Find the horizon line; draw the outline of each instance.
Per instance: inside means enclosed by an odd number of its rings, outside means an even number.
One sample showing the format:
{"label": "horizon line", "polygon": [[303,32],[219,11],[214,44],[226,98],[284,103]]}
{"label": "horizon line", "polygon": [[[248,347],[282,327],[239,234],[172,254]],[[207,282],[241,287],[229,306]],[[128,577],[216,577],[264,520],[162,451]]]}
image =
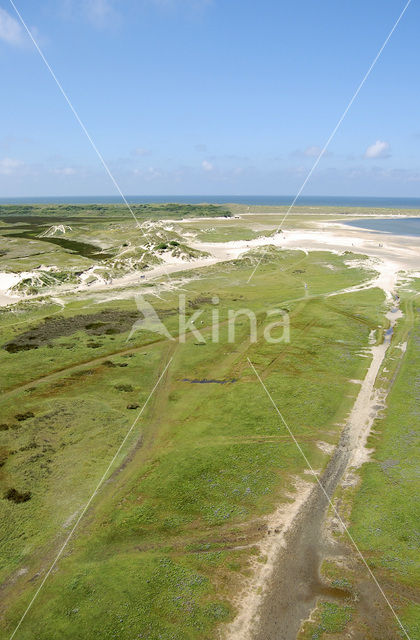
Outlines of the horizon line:
{"label": "horizon line", "polygon": [[[207,194],[203,193],[199,194],[189,193],[177,194],[170,193],[166,194],[126,194],[126,198],[161,198],[230,198],[294,198],[293,194],[275,194],[271,193],[259,194],[252,193],[246,194],[236,194],[232,193],[224,194]],[[52,199],[76,198],[91,199],[98,198],[102,199],[106,198],[120,200],[120,196],[116,194],[104,194],[106,195],[97,194],[81,195],[83,194],[72,195],[68,194],[64,195],[50,195],[45,194],[38,196],[33,195],[25,196],[0,196],[0,202],[10,200],[39,200],[43,198]],[[387,200],[391,199],[400,200],[420,200],[420,195],[412,196],[388,195],[384,196],[368,195],[359,194],[355,195],[315,194],[310,194],[306,195],[301,195],[299,199],[319,198],[356,199],[366,199]]]}

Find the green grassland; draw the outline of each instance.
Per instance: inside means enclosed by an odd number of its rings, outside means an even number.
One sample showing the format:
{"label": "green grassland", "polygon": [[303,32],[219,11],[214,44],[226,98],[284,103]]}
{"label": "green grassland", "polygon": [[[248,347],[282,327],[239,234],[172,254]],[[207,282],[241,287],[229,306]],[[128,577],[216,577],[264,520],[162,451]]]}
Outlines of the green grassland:
{"label": "green grassland", "polygon": [[[418,496],[419,440],[419,409],[420,321],[418,305],[419,279],[400,289],[400,307],[404,314],[396,325],[391,343],[376,383],[378,388],[389,390],[385,406],[375,421],[367,445],[372,451],[370,459],[360,470],[358,484],[337,491],[342,517],[348,522],[351,535],[387,596],[391,601],[409,637],[416,638],[420,636],[420,571],[418,548],[420,506]],[[321,601],[311,621],[306,623],[299,637],[303,640],[342,637],[334,635],[337,631],[374,640],[379,636],[375,624],[388,629],[390,638],[406,637],[363,565],[358,559],[352,547],[348,546],[348,559],[338,564],[332,558],[323,562],[322,575],[326,583],[334,587],[344,588],[348,593],[347,602],[339,604],[333,602]],[[327,621],[331,614],[340,621],[341,629],[336,628]],[[348,537],[342,533],[342,541],[349,546]],[[375,603],[371,609],[367,603]]]}
{"label": "green grassland", "polygon": [[[66,220],[74,217],[85,218],[89,221],[96,217],[101,219],[124,218],[129,218],[133,216],[124,203],[120,204],[20,204],[0,205],[0,218],[12,216],[20,221],[28,216],[32,216],[45,218],[44,222],[48,223],[53,219]],[[137,204],[133,203],[129,206],[137,218],[141,221],[147,220],[176,219],[194,217],[230,216],[229,209],[225,206],[202,203],[196,205],[179,203],[145,204]]]}
{"label": "green grassland", "polygon": [[[208,255],[192,246],[194,242],[250,241],[262,236],[272,236],[283,223],[288,210],[283,207],[269,208],[255,207],[250,215],[240,205],[133,204],[132,209],[135,219],[124,205],[0,205],[0,271],[26,275],[13,285],[11,293],[42,297],[52,290],[57,294],[66,293],[80,287],[113,283],[138,272],[146,277],[150,269],[167,261],[182,259],[188,261]],[[356,218],[367,213],[362,209],[340,210],[303,207],[287,216],[287,228],[320,228],[324,222],[333,222]],[[387,213],[397,215],[399,210],[388,210]]]}
{"label": "green grassland", "polygon": [[230,217],[230,211],[225,207],[213,205],[164,204],[160,205],[132,205],[132,215],[124,205],[0,205],[0,271],[17,273],[34,271],[15,286],[16,293],[41,294],[53,286],[81,284],[80,276],[94,266],[96,272],[89,275],[91,281],[101,278],[107,281],[137,270],[144,270],[160,263],[166,254],[187,259],[198,257],[203,254],[185,244],[182,228],[177,223],[184,219]]}
{"label": "green grassland", "polygon": [[[2,314],[0,364],[7,374],[2,381],[0,448],[1,517],[4,524],[1,545],[4,615],[1,637],[8,638],[39,583],[169,359],[171,363],[85,518],[19,631],[20,638],[106,638],[163,640],[214,640],[217,625],[233,616],[231,597],[241,584],[264,528],[264,517],[287,497],[305,467],[298,451],[272,411],[247,361],[249,357],[268,386],[314,468],[323,469],[329,459],[316,442],[337,443],[341,424],[355,399],[357,388],[350,380],[362,378],[370,361],[364,356],[370,332],[384,325],[383,294],[377,289],[326,296],[370,279],[370,271],[344,265],[352,256],[317,252],[269,251],[250,285],[246,284],[256,259],[251,257],[199,271],[196,279],[184,285],[189,316],[203,309],[196,324],[205,340],[188,335],[184,343],[142,330],[126,341],[138,313],[133,298],[99,303],[94,296],[68,300],[63,310],[51,300],[21,302],[12,313]],[[291,343],[268,344],[263,337],[268,309],[285,309],[290,313]],[[162,299],[148,296],[171,335],[178,336],[178,301],[176,292],[166,292]],[[258,341],[250,344],[248,318],[238,319],[235,343],[227,340],[227,312],[243,308],[254,310],[258,321]],[[211,325],[215,296],[219,297],[220,342],[212,342]],[[147,287],[138,290],[147,297]]]}
{"label": "green grassland", "polygon": [[336,634],[343,633],[352,616],[353,608],[351,604],[346,604],[342,605],[325,600],[320,602],[311,622],[306,623],[301,637],[310,640],[320,640],[325,637],[336,638],[341,637]]}
{"label": "green grassland", "polygon": [[261,235],[268,235],[275,230],[275,221],[270,221],[264,225],[256,223],[252,229],[247,219],[233,219],[228,221],[224,220],[215,219],[211,220],[201,220],[187,221],[183,223],[183,228],[188,232],[194,233],[201,242],[213,242],[246,241],[254,239]]}
{"label": "green grassland", "polygon": [[[419,438],[419,414],[420,320],[417,296],[401,291],[402,307],[405,313],[397,328],[393,349],[389,352],[382,375],[382,384],[388,377],[388,383],[392,385],[387,400],[387,408],[375,423],[368,445],[374,449],[373,459],[362,468],[361,483],[355,495],[351,517],[351,532],[378,577],[397,595],[399,612],[410,638],[420,637],[420,566],[418,554],[420,506],[418,488],[418,473],[420,461]],[[401,360],[401,345],[407,343],[406,352]],[[420,291],[420,283],[417,279],[415,288]]]}
{"label": "green grassland", "polygon": [[[291,218],[300,214],[326,218],[334,216],[350,216],[348,217],[371,215],[376,216],[393,215],[412,216],[420,215],[420,209],[377,208],[373,207],[339,206],[304,206],[300,205],[298,201],[294,206],[291,212]],[[248,206],[234,203],[228,203],[225,205],[233,214],[238,215],[245,213],[260,215],[262,213],[272,213],[284,214],[289,211],[290,206],[284,205],[252,205]]]}

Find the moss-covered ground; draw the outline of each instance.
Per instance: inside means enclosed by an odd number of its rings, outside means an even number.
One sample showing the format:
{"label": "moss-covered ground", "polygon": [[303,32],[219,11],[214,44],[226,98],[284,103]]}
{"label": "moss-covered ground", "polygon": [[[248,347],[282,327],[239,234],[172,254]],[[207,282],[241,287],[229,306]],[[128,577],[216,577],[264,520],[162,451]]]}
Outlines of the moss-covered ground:
{"label": "moss-covered ground", "polygon": [[[292,490],[294,478],[304,473],[304,461],[275,415],[267,409],[266,399],[246,360],[248,356],[274,392],[276,400],[314,468],[324,469],[329,456],[316,445],[318,441],[337,443],[341,424],[355,399],[357,388],[350,380],[362,378],[369,363],[365,353],[370,332],[383,324],[383,294],[375,289],[324,297],[370,279],[368,270],[346,267],[350,255],[277,251],[262,263],[251,285],[245,284],[254,265],[248,260],[212,267],[184,287],[189,315],[203,310],[196,323],[205,341],[188,334],[185,343],[142,330],[127,339],[138,309],[133,298],[98,303],[94,298],[68,300],[63,310],[52,301],[21,303],[12,313],[2,314],[0,362],[3,371],[0,439],[2,456],[0,509],[3,526],[1,545],[4,620],[0,637],[8,637],[83,507],[170,358],[171,363],[105,482],[19,631],[21,639],[87,638],[214,640],[217,625],[234,615],[230,598],[240,585],[261,534],[262,520]],[[290,317],[290,343],[268,344],[264,338],[268,310],[286,308]],[[178,336],[178,294],[170,291],[163,298],[147,297],[172,335]],[[237,320],[235,342],[228,342],[227,310],[251,309],[257,317],[257,341],[251,344],[247,316]],[[215,296],[218,300],[220,340],[214,343],[211,325]],[[325,608],[324,618],[338,626],[343,614]],[[30,498],[20,502],[9,498],[12,490]],[[6,349],[11,343],[27,347]]]}

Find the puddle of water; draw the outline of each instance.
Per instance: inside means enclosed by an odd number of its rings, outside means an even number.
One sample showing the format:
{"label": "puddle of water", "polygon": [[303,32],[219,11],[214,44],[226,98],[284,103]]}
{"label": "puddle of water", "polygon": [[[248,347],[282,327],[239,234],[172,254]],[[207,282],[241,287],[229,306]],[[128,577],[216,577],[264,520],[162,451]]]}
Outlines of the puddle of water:
{"label": "puddle of water", "polygon": [[192,384],[221,384],[223,385],[237,382],[237,379],[220,380],[216,379],[194,379],[184,378],[183,380],[184,382],[188,382]]}

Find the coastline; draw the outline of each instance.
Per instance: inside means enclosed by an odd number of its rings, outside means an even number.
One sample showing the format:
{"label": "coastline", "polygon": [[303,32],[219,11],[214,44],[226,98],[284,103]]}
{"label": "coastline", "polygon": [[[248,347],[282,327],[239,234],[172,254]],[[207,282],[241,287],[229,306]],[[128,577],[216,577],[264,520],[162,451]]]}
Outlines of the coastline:
{"label": "coastline", "polygon": [[[362,254],[397,265],[403,271],[419,270],[418,252],[420,247],[420,237],[397,235],[369,230],[361,227],[351,227],[335,217],[331,220],[321,220],[311,221],[309,228],[307,225],[282,231],[273,236],[262,235],[252,240],[236,240],[224,242],[189,241],[191,248],[207,253],[208,257],[189,260],[170,258],[146,271],[134,271],[114,280],[110,283],[81,284],[76,286],[55,288],[51,293],[55,295],[73,293],[110,291],[124,287],[135,286],[141,292],[145,283],[150,283],[170,274],[180,274],[211,266],[220,262],[227,262],[243,257],[248,251],[266,246],[271,246],[281,249],[293,249],[307,251],[327,251],[338,252],[349,251]],[[3,271],[0,275],[0,306],[11,305],[23,300],[35,299],[40,296],[20,296],[9,290],[18,278],[15,274]],[[218,223],[223,226],[241,222],[241,219],[217,218]],[[216,218],[198,219],[212,224]],[[244,214],[256,217],[267,215],[266,213]],[[188,219],[178,224],[191,224],[192,220]],[[394,214],[388,214],[392,217],[399,217]],[[269,215],[275,215],[281,218],[279,213]],[[251,221],[248,226],[254,226]]]}
{"label": "coastline", "polygon": [[[95,296],[100,303],[129,297],[139,292],[158,296],[165,290],[177,291],[189,280],[199,282],[206,268],[219,263],[226,263],[244,256],[250,251],[272,246],[281,249],[308,252],[328,252],[338,254],[356,254],[353,259],[341,258],[340,264],[357,267],[364,265],[370,272],[377,271],[358,284],[338,289],[322,294],[325,298],[376,288],[383,289],[388,306],[394,301],[398,284],[418,273],[420,238],[413,236],[392,236],[348,226],[335,216],[333,220],[315,220],[273,235],[261,235],[253,239],[205,242],[205,233],[196,232],[194,243],[190,242],[189,226],[185,230],[189,244],[202,251],[207,251],[208,256],[188,261],[168,255],[164,263],[142,272],[132,272],[110,283],[99,283],[57,287],[46,294],[22,297],[17,300],[36,301],[48,295],[49,299],[59,295],[62,308],[69,302]],[[290,640],[296,637],[296,624],[308,614],[315,607],[318,595],[314,590],[326,588],[319,576],[319,566],[316,556],[309,554],[310,561],[307,567],[305,552],[306,532],[316,522],[316,531],[321,532],[326,520],[324,502],[317,486],[305,474],[291,480],[294,490],[276,501],[277,507],[265,521],[270,534],[255,543],[267,562],[253,561],[243,591],[236,593],[237,616],[226,631],[228,640],[277,640],[281,637]],[[362,385],[345,426],[340,422],[345,440],[335,447],[321,441],[315,445],[329,457],[328,465],[322,475],[322,480],[331,484],[331,495],[349,467],[364,462],[367,454],[366,443],[370,428],[370,412],[374,412],[377,397],[371,393],[384,356],[382,345],[376,346],[371,343],[366,348],[365,356],[373,359],[363,380],[346,380],[350,383]],[[284,620],[277,610],[279,602],[287,602],[288,635],[279,636],[279,620]],[[210,218],[199,223],[232,227],[234,223],[243,224],[240,220]],[[285,565],[287,576],[297,576],[300,583],[292,586],[298,588],[299,597],[281,580]],[[254,233],[270,233],[266,221],[265,228],[253,213]],[[328,254],[314,258],[330,268]],[[301,549],[296,558],[289,551],[291,544]],[[321,538],[321,533],[312,540],[315,547]],[[358,260],[357,254],[366,255],[370,260]],[[165,279],[169,273],[176,274],[174,278]],[[191,225],[191,219],[179,224]],[[3,276],[10,282],[11,273]],[[256,253],[254,259],[256,264],[260,256]]]}

